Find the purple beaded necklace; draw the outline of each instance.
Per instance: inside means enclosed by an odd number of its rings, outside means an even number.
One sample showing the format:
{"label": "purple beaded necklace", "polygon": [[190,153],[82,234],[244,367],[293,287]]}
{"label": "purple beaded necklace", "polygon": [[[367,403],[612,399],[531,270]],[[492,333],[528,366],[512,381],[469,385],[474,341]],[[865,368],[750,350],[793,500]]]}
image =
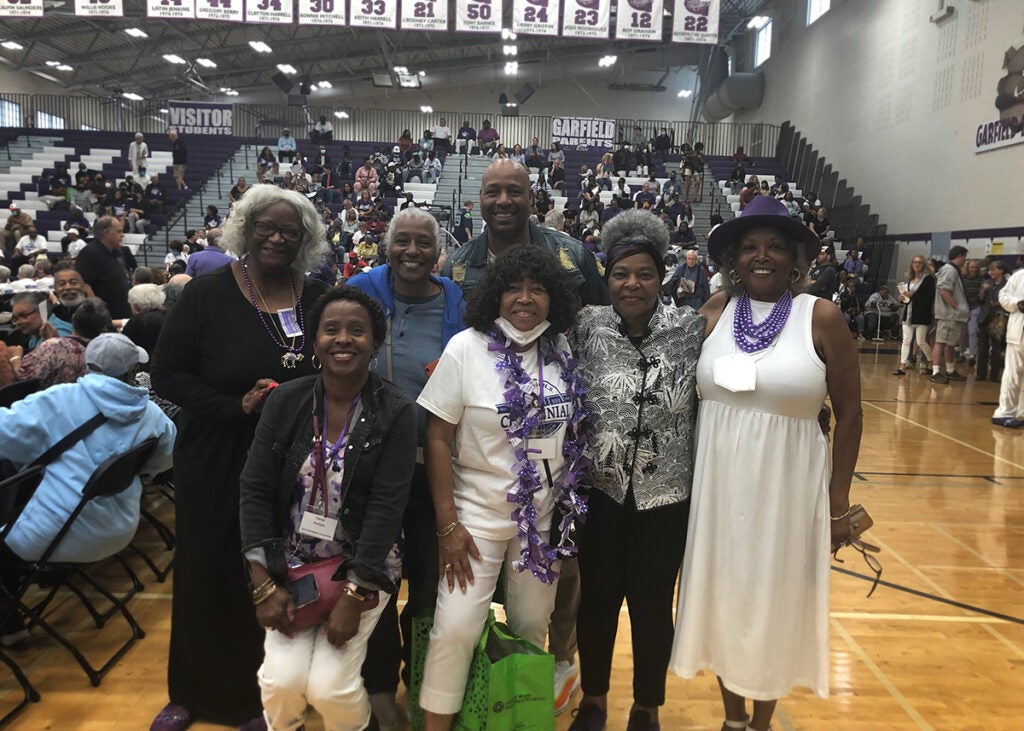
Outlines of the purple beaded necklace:
{"label": "purple beaded necklace", "polygon": [[250,300],[255,309],[265,329],[275,343],[286,351],[281,359],[281,365],[285,368],[294,369],[298,363],[305,359],[302,352],[305,342],[305,337],[301,301],[298,296],[294,278],[292,276],[293,301],[295,305],[297,322],[303,334],[297,348],[295,344],[295,337],[291,338],[291,346],[284,342],[284,334],[279,339],[276,325],[268,318],[273,317],[268,313],[264,313],[257,302],[254,285],[249,275],[246,261],[243,257],[242,264],[243,279],[246,285]]}
{"label": "purple beaded necklace", "polygon": [[755,326],[753,320],[749,295],[745,293],[738,298],[733,320],[733,336],[738,347],[746,353],[751,354],[765,349],[773,342],[785,326],[792,308],[792,294],[787,290],[775,304],[767,318]]}

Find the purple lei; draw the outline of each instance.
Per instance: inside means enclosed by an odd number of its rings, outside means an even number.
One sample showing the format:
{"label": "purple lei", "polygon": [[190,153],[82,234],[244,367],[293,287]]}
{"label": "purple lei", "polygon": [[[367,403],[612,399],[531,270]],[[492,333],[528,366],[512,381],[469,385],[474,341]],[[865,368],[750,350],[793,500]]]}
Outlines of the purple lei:
{"label": "purple lei", "polygon": [[787,290],[780,299],[776,302],[767,318],[754,326],[749,295],[745,293],[738,297],[733,320],[733,336],[738,347],[746,353],[751,354],[765,349],[775,340],[787,322],[792,306],[792,295]]}
{"label": "purple lei", "polygon": [[491,331],[488,350],[501,353],[496,368],[504,383],[504,400],[509,410],[510,424],[506,434],[514,450],[515,462],[511,468],[516,480],[506,499],[517,506],[510,515],[517,526],[522,548],[514,567],[519,571],[529,570],[542,581],[551,585],[559,574],[551,568],[555,560],[575,556],[578,548],[566,539],[569,527],[576,521],[583,522],[587,510],[584,478],[589,462],[587,439],[583,431],[584,410],[584,390],[580,382],[575,360],[555,347],[553,338],[543,335],[538,342],[538,358],[543,358],[544,365],[556,363],[560,366],[561,378],[571,396],[572,414],[567,422],[562,451],[566,464],[565,476],[555,483],[556,497],[555,510],[561,510],[562,518],[558,528],[560,536],[556,544],[544,542],[536,524],[537,514],[532,498],[543,487],[535,465],[527,456],[524,440],[541,422],[543,415],[534,394],[527,390],[533,381],[523,368],[521,356],[512,350],[505,336],[496,329]]}

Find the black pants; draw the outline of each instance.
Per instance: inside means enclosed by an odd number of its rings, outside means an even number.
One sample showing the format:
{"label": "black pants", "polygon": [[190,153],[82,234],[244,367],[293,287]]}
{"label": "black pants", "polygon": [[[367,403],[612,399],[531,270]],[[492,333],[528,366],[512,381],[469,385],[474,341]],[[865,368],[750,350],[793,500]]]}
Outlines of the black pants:
{"label": "black pants", "polygon": [[1004,365],[1005,341],[993,338],[988,334],[987,323],[979,323],[977,337],[978,343],[977,364],[975,373],[977,381],[989,378],[993,381],[998,381]]}
{"label": "black pants", "polygon": [[689,501],[648,511],[636,511],[631,494],[623,507],[599,490],[593,490],[590,497],[584,539],[579,553],[581,597],[577,626],[583,692],[588,695],[600,696],[608,693],[619,614],[623,601],[627,600],[632,633],[634,701],[640,706],[655,707],[664,705],[666,680],[674,630],[672,603],[685,545]]}
{"label": "black pants", "polygon": [[362,673],[367,693],[397,692],[399,680],[399,670],[404,660],[405,666],[401,672],[401,678],[408,688],[411,657],[411,633],[413,617],[433,610],[436,603],[439,577],[437,568],[438,550],[434,510],[424,465],[417,464],[414,472],[409,501],[404,517],[403,526],[405,539],[404,558],[404,573],[407,579],[408,601],[399,618],[397,607],[397,595],[393,596],[370,637]]}

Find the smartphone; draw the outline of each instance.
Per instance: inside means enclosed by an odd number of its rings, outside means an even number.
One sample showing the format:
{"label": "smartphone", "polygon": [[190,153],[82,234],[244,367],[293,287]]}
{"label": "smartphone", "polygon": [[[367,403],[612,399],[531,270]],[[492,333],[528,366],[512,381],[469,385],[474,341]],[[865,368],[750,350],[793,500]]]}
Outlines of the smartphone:
{"label": "smartphone", "polygon": [[291,597],[296,609],[300,609],[318,600],[320,596],[319,588],[314,575],[309,574],[284,585]]}

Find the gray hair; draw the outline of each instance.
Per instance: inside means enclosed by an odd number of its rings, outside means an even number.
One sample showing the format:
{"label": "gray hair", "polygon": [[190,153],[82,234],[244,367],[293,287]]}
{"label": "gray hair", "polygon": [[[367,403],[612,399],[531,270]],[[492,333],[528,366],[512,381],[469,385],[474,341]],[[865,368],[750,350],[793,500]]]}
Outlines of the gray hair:
{"label": "gray hair", "polygon": [[9,282],[11,275],[11,271],[8,267],[4,266],[0,266],[0,282]]}
{"label": "gray hair", "polygon": [[29,304],[33,306],[36,306],[47,299],[47,294],[40,292],[22,292],[14,294],[11,298],[10,303],[12,307],[21,304]]}
{"label": "gray hair", "polygon": [[129,304],[135,308],[141,313],[160,309],[164,304],[166,295],[160,286],[152,283],[143,283],[131,287],[127,295]]}
{"label": "gray hair", "polygon": [[384,240],[384,251],[389,251],[392,240],[393,233],[399,225],[407,220],[420,220],[429,221],[432,226],[432,231],[435,242],[435,251],[437,250],[440,238],[440,225],[436,218],[428,211],[414,206],[409,206],[396,214],[390,221]]}
{"label": "gray hair", "polygon": [[102,243],[105,235],[109,230],[115,227],[121,227],[122,225],[117,219],[111,216],[104,216],[97,219],[93,227],[93,233],[94,239]]}
{"label": "gray hair", "polygon": [[544,225],[548,228],[556,230],[561,230],[565,222],[564,214],[557,210],[553,209],[548,211],[544,218]]}
{"label": "gray hair", "polygon": [[612,218],[603,228],[600,236],[602,249],[606,255],[610,255],[613,248],[620,243],[629,239],[638,238],[643,238],[655,245],[663,259],[667,252],[669,240],[669,231],[660,218],[648,210],[640,209],[629,209]]}
{"label": "gray hair", "polygon": [[18,269],[18,279],[32,279],[35,277],[36,271],[35,267],[31,264],[21,264]]}
{"label": "gray hair", "polygon": [[234,253],[240,258],[250,253],[253,243],[253,218],[272,205],[283,202],[288,204],[300,215],[303,231],[298,255],[291,268],[301,275],[312,269],[327,251],[326,236],[321,216],[311,202],[300,193],[281,189],[271,185],[259,185],[246,192],[245,196],[233,206],[231,215],[224,226],[222,247]]}
{"label": "gray hair", "polygon": [[183,289],[183,285],[167,283],[162,286],[165,298],[163,307],[168,310],[172,309],[178,300]]}
{"label": "gray hair", "polygon": [[206,236],[207,245],[220,247],[220,241],[223,236],[223,231],[221,227],[217,227],[207,231]]}

